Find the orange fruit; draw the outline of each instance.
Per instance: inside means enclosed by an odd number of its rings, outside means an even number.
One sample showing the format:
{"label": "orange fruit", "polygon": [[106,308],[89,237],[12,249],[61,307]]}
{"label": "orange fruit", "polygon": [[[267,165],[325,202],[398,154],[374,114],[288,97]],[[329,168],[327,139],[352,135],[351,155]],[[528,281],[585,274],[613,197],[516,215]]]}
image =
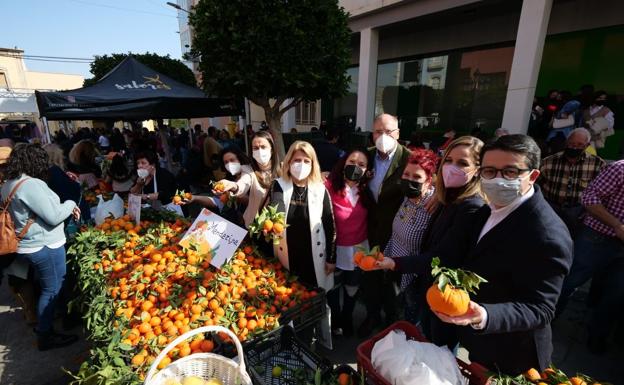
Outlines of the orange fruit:
{"label": "orange fruit", "polygon": [[139,366],[143,364],[145,360],[145,356],[139,353],[134,356],[133,357],[131,360],[132,365],[135,366]]}
{"label": "orange fruit", "polygon": [[345,373],[341,373],[338,377],[338,384],[341,385],[350,385],[351,383],[351,377],[349,374]]}
{"label": "orange fruit", "polygon": [[582,378],[574,376],[576,377],[570,377],[570,381],[572,385],[587,385],[587,382],[582,379]]}
{"label": "orange fruit", "polygon": [[364,270],[371,270],[374,268],[377,261],[374,257],[370,256],[364,256],[361,260],[359,264],[360,267]]}
{"label": "orange fruit", "polygon": [[270,219],[266,219],[263,223],[263,230],[270,232],[272,229],[274,225],[272,221]]}
{"label": "orange fruit", "polygon": [[277,234],[281,234],[284,230],[284,225],[280,223],[275,223],[272,229],[273,233]]}
{"label": "orange fruit", "polygon": [[541,379],[541,375],[540,375],[539,371],[534,368],[531,368],[525,372],[524,375],[528,380],[533,381],[537,381]]}
{"label": "orange fruit", "polygon": [[202,341],[200,345],[200,348],[202,352],[211,352],[214,348],[214,343],[212,340],[208,339],[203,341]]}
{"label": "orange fruit", "polygon": [[182,202],[182,198],[179,196],[177,195],[173,197],[173,203],[177,205],[178,205]]}
{"label": "orange fruit", "polygon": [[171,358],[167,356],[165,356],[159,363],[157,366],[158,369],[163,369],[167,367],[171,362]]}

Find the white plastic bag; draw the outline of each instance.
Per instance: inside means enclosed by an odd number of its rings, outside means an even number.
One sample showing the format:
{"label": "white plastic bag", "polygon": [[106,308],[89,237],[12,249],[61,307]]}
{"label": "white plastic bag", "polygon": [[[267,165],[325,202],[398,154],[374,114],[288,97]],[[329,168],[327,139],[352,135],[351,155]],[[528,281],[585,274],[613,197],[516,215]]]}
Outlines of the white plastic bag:
{"label": "white plastic bag", "polygon": [[112,215],[116,219],[122,217],[124,213],[124,203],[122,199],[116,194],[115,194],[111,200],[105,201],[104,200],[101,195],[98,195],[98,204],[96,208],[95,217],[95,221],[96,225],[100,225],[104,222],[106,218]]}
{"label": "white plastic bag", "polygon": [[455,358],[451,352],[445,347],[439,347],[433,344],[407,340],[405,334],[401,331],[393,331],[376,343],[371,354],[371,360],[374,368],[384,378],[394,385],[463,385],[468,383],[462,375]]}

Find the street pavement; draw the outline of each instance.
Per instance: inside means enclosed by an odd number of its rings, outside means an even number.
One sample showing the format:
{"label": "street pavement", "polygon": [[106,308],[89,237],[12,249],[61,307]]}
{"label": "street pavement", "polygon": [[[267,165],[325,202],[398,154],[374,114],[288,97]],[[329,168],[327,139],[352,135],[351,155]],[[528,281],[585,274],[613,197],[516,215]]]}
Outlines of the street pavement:
{"label": "street pavement", "polygon": [[[37,351],[34,334],[24,321],[21,310],[10,292],[5,279],[0,289],[0,385],[55,385],[68,384],[71,379],[61,368],[75,371],[88,355],[88,345],[84,338],[75,344],[65,348],[42,352]],[[586,334],[584,324],[588,316],[585,301],[587,294],[585,290],[577,294],[571,301],[566,311],[553,327],[554,333],[554,349],[553,360],[554,364],[569,374],[583,372],[600,380],[615,385],[624,385],[624,330],[619,330],[612,340],[609,352],[603,356],[597,356],[588,352],[585,346]],[[334,339],[334,350],[330,351],[320,347],[316,348],[317,352],[326,357],[336,364],[349,364],[356,368],[356,348],[362,340],[355,338],[345,339]],[[356,325],[364,318],[364,308],[358,304],[355,314]],[[460,349],[460,356],[466,358],[467,352]],[[79,328],[70,332],[80,333]]]}

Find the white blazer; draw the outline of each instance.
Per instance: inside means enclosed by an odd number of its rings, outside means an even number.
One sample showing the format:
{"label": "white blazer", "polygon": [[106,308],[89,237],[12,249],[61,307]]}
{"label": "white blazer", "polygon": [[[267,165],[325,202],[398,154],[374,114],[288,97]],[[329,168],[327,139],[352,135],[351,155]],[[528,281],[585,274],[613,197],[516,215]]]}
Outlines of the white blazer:
{"label": "white blazer", "polygon": [[[334,284],[334,274],[325,275],[326,249],[326,242],[325,231],[322,223],[323,201],[326,191],[325,186],[321,183],[310,183],[308,186],[308,206],[311,234],[312,254],[317,282],[319,286],[327,291],[333,288]],[[285,267],[289,270],[287,241],[288,233],[288,228],[287,226],[283,237],[280,241],[279,245],[274,245],[274,253]],[[293,192],[293,183],[278,177],[277,181],[283,190],[283,197],[286,216],[288,213],[289,207]]]}

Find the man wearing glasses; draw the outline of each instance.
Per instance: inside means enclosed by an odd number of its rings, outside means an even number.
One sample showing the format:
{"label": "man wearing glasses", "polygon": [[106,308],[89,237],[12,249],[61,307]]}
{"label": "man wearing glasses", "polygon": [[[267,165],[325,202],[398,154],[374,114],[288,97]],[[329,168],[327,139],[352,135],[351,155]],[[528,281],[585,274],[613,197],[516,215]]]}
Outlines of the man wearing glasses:
{"label": "man wearing glasses", "polygon": [[554,317],[555,307],[561,291],[563,281],[572,264],[573,248],[571,238],[565,225],[546,201],[535,182],[540,174],[540,149],[532,138],[524,135],[506,135],[485,146],[482,151],[480,174],[482,189],[490,203],[475,213],[473,225],[464,230],[468,236],[465,244],[448,245],[441,253],[443,264],[473,271],[488,280],[473,297],[467,315],[455,317],[435,313],[441,320],[455,325],[460,344],[468,349],[471,359],[489,368],[509,374],[521,373],[532,367],[543,370],[550,364],[552,347],[550,323]]}
{"label": "man wearing glasses", "polygon": [[[404,198],[401,188],[400,180],[409,156],[409,150],[405,147],[398,143],[399,135],[398,119],[394,116],[387,114],[382,114],[375,118],[373,125],[373,140],[375,144],[374,148],[369,149],[369,158],[373,160],[373,176],[369,183],[369,188],[376,203],[368,212],[368,238],[370,246],[379,246],[383,250],[391,237],[393,219]],[[395,274],[390,272],[376,271],[363,273],[361,288],[368,315],[358,329],[358,336],[363,337],[368,336],[381,322],[381,311],[383,307],[386,318],[386,323],[391,323],[397,319],[398,307],[394,285]]]}

